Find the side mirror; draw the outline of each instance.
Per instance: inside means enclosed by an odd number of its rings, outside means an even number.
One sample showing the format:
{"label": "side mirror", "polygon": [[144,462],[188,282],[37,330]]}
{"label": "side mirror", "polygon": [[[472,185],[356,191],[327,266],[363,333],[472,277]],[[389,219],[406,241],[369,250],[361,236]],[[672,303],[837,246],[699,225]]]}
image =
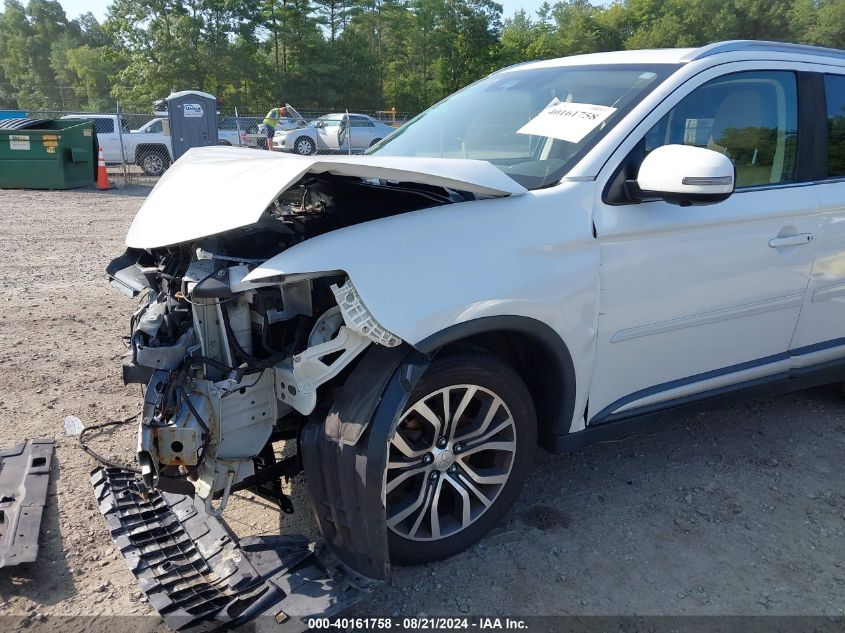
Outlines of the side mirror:
{"label": "side mirror", "polygon": [[633,195],[637,199],[643,200],[658,198],[670,203],[682,206],[714,204],[726,200],[735,190],[735,166],[727,156],[714,150],[686,145],[665,145],[657,148],[647,155],[641,164],[636,182],[638,191]]}

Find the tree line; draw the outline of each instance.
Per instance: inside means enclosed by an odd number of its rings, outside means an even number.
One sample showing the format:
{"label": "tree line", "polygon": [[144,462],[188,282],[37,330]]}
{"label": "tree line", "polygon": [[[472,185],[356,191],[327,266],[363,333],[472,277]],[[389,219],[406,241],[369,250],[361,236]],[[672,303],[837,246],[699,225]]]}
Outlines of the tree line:
{"label": "tree line", "polygon": [[567,0],[545,4],[533,15],[521,10],[503,21],[501,5],[491,0],[113,0],[102,25],[90,12],[70,20],[58,0],[6,0],[0,18],[0,107],[25,109],[108,110],[118,102],[125,111],[149,112],[154,102],[174,90],[201,89],[224,99],[224,109],[261,112],[284,100],[304,109],[395,109],[400,112],[418,112],[447,95],[499,67],[524,61],[608,50],[660,47],[695,46],[722,39],[771,39],[845,48],[845,0],[618,0],[604,6],[586,0]]}

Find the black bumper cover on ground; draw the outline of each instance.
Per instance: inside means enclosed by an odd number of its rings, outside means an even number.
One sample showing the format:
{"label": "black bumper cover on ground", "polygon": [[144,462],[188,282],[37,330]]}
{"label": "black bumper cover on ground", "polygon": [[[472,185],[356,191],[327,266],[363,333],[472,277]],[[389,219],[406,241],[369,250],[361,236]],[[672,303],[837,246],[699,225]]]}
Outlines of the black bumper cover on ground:
{"label": "black bumper cover on ground", "polygon": [[235,627],[255,619],[254,627],[282,632],[305,631],[309,618],[332,616],[345,610],[387,579],[389,569],[384,502],[382,496],[388,442],[411,392],[429,362],[427,358],[404,347],[371,349],[341,390],[326,424],[308,424],[301,438],[301,450],[309,490],[325,545],[315,545],[302,536],[259,536],[238,540],[220,519],[207,515],[202,499],[158,491],[143,493],[133,474],[119,469],[98,468],[91,476],[98,503],[118,547],[151,603],[173,629],[201,631]]}
{"label": "black bumper cover on ground", "polygon": [[210,631],[220,628],[231,628],[254,619],[278,632],[306,631],[308,615],[328,616],[338,613],[360,599],[373,585],[369,580],[354,576],[335,561],[329,553],[300,536],[262,536],[237,539],[220,520],[207,514],[200,498],[154,491],[144,496],[133,473],[113,468],[98,468],[93,472],[92,480],[99,505],[116,544],[152,605],[171,628],[181,631]]}

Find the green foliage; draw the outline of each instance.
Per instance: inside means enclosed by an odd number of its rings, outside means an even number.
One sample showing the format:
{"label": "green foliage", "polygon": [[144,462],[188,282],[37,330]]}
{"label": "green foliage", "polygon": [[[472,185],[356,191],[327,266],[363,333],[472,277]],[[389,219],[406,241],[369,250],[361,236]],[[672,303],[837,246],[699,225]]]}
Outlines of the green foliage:
{"label": "green foliage", "polygon": [[57,0],[6,0],[0,18],[0,107],[76,109],[109,109],[118,100],[125,110],[150,111],[153,102],[175,90],[202,89],[225,99],[227,108],[261,113],[286,101],[304,109],[396,109],[401,112],[417,112],[497,68],[522,61],[609,50],[655,47],[696,46],[723,39],[748,38],[803,42],[845,48],[845,0],[616,0],[609,4],[593,4],[588,0],[561,0],[543,5],[533,16],[522,10],[502,22],[502,6],[493,0],[113,0],[104,25],[88,13],[70,21]]}

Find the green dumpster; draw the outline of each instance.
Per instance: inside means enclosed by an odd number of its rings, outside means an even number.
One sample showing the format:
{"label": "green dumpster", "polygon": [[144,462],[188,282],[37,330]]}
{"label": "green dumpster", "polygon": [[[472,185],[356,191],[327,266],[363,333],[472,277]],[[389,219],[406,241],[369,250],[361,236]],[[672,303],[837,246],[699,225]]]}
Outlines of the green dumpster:
{"label": "green dumpster", "polygon": [[71,120],[48,120],[18,119],[0,122],[0,188],[49,189],[67,189],[91,186],[95,180],[97,161],[96,138],[91,121]]}

